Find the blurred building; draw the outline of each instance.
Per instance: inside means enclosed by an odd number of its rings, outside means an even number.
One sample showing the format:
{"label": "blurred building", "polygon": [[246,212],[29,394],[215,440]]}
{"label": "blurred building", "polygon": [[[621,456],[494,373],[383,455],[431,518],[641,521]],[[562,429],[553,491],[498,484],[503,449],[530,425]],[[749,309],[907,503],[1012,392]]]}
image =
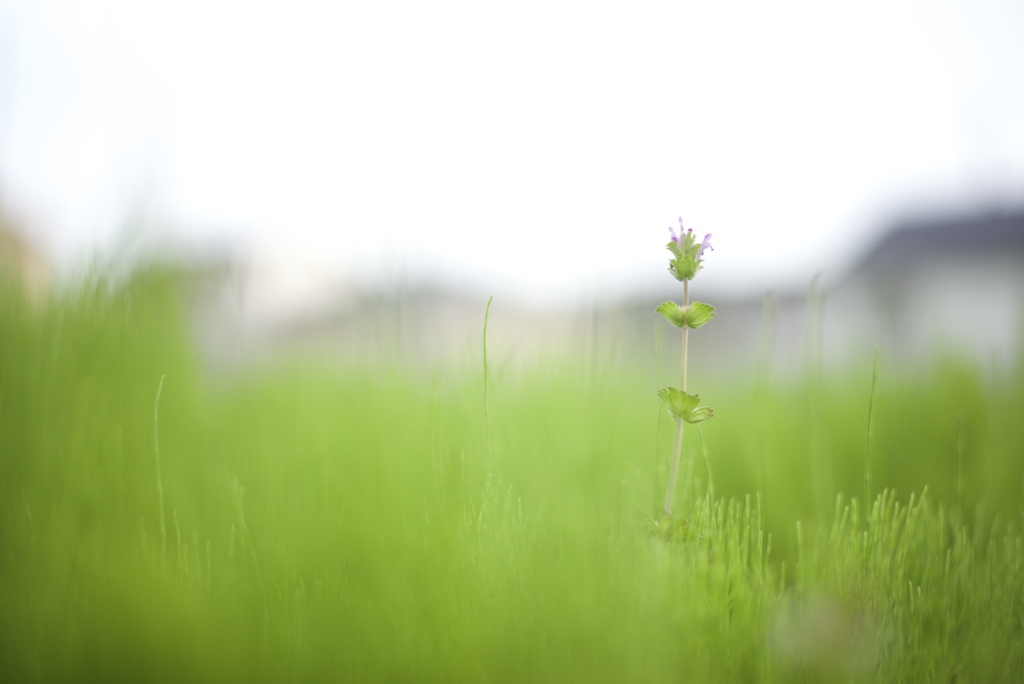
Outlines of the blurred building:
{"label": "blurred building", "polygon": [[[696,371],[794,373],[812,367],[838,367],[853,362],[869,362],[876,344],[885,358],[904,366],[931,362],[936,354],[948,352],[986,363],[1015,363],[1024,344],[1024,211],[899,222],[837,278],[815,278],[804,291],[758,293],[743,299],[724,299],[694,286],[698,298],[716,306],[718,318],[690,336]],[[291,263],[279,256],[246,262],[225,262],[197,302],[197,329],[208,358],[219,364],[305,352],[356,363],[400,358],[418,364],[447,359],[479,360],[486,298],[411,285],[402,291],[367,293],[309,263]],[[658,304],[681,294],[668,278],[666,290],[626,299],[605,308],[586,311],[537,313],[494,302],[488,332],[490,357],[499,361],[526,360],[545,354],[584,353],[604,363],[639,361],[669,368],[678,363],[679,333],[653,312]]]}
{"label": "blurred building", "polygon": [[[391,291],[367,292],[321,265],[279,255],[275,258],[213,261],[192,269],[193,321],[202,355],[218,369],[303,355],[332,359],[348,364],[401,362],[428,367],[435,362],[470,358],[479,363],[487,298],[415,284]],[[575,316],[563,317],[510,308],[503,302],[495,305],[488,332],[491,359],[528,358],[556,350],[564,350],[584,337],[573,329]]]}
{"label": "blurred building", "polygon": [[841,338],[864,336],[859,330],[869,333],[879,344],[908,359],[933,351],[951,350],[979,357],[1009,358],[1021,351],[1024,332],[1024,212],[910,221],[897,225],[888,235],[861,259],[835,291],[828,319],[830,330]]}

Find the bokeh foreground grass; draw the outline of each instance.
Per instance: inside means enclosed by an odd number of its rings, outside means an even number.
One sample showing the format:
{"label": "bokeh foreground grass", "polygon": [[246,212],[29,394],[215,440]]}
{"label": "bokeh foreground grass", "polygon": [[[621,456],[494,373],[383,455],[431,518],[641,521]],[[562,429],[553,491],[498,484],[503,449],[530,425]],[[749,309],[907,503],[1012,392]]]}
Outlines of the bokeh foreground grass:
{"label": "bokeh foreground grass", "polygon": [[[676,509],[689,517],[692,539],[673,545],[646,537],[634,524],[661,504],[671,438],[651,371],[586,360],[547,359],[528,368],[492,363],[488,438],[479,358],[414,370],[397,363],[371,369],[296,362],[211,381],[194,359],[174,275],[149,268],[118,284],[92,278],[43,309],[4,294],[0,323],[0,681],[1020,681],[1024,667],[1024,536],[1021,532],[1024,425],[1023,377],[994,377],[951,363],[912,379],[881,371],[871,441],[873,510],[865,516],[861,499],[870,371],[783,386],[701,383],[719,416],[687,437],[685,474]],[[716,490],[708,497],[705,450]]]}

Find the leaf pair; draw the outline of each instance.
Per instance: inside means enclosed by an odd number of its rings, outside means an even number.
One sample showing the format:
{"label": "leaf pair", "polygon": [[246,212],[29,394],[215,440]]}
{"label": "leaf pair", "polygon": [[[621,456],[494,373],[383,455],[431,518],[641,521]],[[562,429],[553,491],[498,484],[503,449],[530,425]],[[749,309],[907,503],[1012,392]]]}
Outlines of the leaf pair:
{"label": "leaf pair", "polygon": [[644,512],[636,511],[634,515],[634,528],[646,533],[652,537],[667,542],[684,542],[692,537],[690,525],[686,519],[682,519],[663,513],[658,520]]}
{"label": "leaf pair", "polygon": [[671,301],[665,301],[655,311],[661,314],[674,326],[678,328],[688,327],[694,329],[701,327],[710,321],[715,315],[715,310],[713,306],[700,302],[694,302],[684,308]]}
{"label": "leaf pair", "polygon": [[699,406],[700,399],[699,395],[684,392],[672,387],[667,387],[659,391],[658,395],[667,405],[670,414],[689,423],[698,423],[713,417],[714,413],[711,407]]}

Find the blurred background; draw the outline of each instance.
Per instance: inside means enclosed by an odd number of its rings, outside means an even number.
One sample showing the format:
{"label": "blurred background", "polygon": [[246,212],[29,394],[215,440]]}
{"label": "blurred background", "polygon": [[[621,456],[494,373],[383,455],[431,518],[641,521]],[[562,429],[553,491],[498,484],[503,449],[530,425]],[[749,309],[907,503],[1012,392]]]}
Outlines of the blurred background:
{"label": "blurred background", "polygon": [[477,349],[486,298],[496,295],[492,333],[509,356],[598,344],[631,354],[654,354],[661,344],[655,305],[682,293],[666,272],[668,230],[679,219],[714,242],[692,295],[720,307],[720,319],[699,336],[705,357],[799,366],[808,359],[868,358],[874,344],[901,361],[946,348],[968,353],[989,366],[1017,357],[1024,325],[1024,3],[1007,1],[703,3],[461,2],[287,3],[0,0],[0,214],[3,261],[39,297],[81,271],[153,257],[179,264],[195,276],[194,328],[208,358],[219,365],[287,349],[316,349],[358,358],[388,350],[434,358]]}

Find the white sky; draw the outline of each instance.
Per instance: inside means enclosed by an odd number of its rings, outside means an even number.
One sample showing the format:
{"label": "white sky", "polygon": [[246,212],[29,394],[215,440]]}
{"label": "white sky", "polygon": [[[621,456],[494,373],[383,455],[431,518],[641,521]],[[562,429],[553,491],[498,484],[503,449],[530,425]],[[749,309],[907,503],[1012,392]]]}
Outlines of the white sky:
{"label": "white sky", "polygon": [[738,290],[805,284],[817,270],[835,274],[888,219],[907,209],[1024,203],[1024,3],[1019,0],[695,2],[423,2],[388,0],[309,2],[0,0],[0,200],[30,218],[38,239],[65,265],[113,244],[131,216],[150,216],[152,234],[186,243],[300,255],[355,279],[378,284],[427,278],[535,302],[579,301],[672,282],[665,271],[667,228],[679,216],[715,244],[700,278],[710,285]]}

